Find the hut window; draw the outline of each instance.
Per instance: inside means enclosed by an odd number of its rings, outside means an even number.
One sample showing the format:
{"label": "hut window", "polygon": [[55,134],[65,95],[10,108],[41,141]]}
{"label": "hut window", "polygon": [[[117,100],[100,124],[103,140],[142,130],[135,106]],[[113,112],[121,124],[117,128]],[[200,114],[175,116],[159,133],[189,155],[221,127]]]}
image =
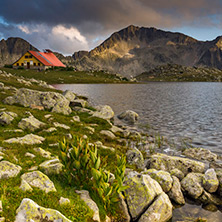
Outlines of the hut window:
{"label": "hut window", "polygon": [[40,66],[40,63],[38,63],[38,66]]}
{"label": "hut window", "polygon": [[32,55],[30,55],[29,58],[32,58]]}
{"label": "hut window", "polygon": [[36,66],[36,63],[34,63],[34,66]]}
{"label": "hut window", "polygon": [[21,66],[24,66],[23,62],[22,64],[21,62]]}
{"label": "hut window", "polygon": [[25,58],[28,58],[30,56],[26,55]]}
{"label": "hut window", "polygon": [[19,66],[19,63],[17,63],[17,66]]}

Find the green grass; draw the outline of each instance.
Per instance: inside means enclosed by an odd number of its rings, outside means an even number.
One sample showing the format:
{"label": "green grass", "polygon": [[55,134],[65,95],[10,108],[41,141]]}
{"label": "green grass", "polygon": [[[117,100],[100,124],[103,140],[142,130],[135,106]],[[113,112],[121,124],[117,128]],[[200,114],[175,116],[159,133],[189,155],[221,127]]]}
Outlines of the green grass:
{"label": "green grass", "polygon": [[7,72],[7,73],[11,73],[18,76],[22,76],[28,78],[32,78],[45,81],[50,84],[57,84],[62,83],[66,84],[71,83],[125,83],[128,81],[123,81],[119,79],[116,75],[112,74],[108,74],[102,71],[86,72],[88,71],[60,71],[59,69],[53,70],[42,71],[40,72],[36,70],[32,70],[22,69],[23,70],[7,68],[3,68],[1,69]]}

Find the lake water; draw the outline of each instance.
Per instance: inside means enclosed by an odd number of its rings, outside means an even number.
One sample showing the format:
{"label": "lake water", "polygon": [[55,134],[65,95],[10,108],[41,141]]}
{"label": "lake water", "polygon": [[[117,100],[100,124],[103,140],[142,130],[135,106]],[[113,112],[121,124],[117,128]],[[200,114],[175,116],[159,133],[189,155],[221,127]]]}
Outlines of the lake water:
{"label": "lake water", "polygon": [[[207,148],[221,155],[222,152],[222,83],[161,83],[136,84],[74,84],[54,85],[57,89],[64,90],[70,90],[80,95],[87,96],[93,105],[103,104],[111,105],[116,115],[128,109],[136,111],[140,117],[137,127],[153,132],[157,132],[175,141],[179,145],[179,141],[188,140],[194,146]],[[173,211],[173,215],[172,222],[181,221],[192,221],[198,217],[206,218],[208,222],[218,222],[222,221],[222,209],[215,212],[207,211],[200,205],[193,203],[186,202],[184,206],[177,208]]]}
{"label": "lake water", "polygon": [[54,85],[57,89],[65,90],[69,89],[78,94],[87,96],[93,105],[104,104],[110,105],[116,114],[129,109],[138,113],[140,117],[137,126],[146,130],[158,133],[167,137],[178,143],[178,141],[185,141],[194,146],[207,148],[217,153],[222,154],[222,83],[192,83],[188,82],[184,83],[173,83],[153,82],[155,83],[139,84],[66,84]]}

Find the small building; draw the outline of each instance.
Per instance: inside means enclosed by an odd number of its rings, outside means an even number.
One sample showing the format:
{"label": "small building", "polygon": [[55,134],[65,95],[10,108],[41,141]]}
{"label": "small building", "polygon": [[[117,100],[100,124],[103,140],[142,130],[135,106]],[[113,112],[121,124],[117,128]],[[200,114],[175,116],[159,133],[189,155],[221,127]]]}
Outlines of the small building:
{"label": "small building", "polygon": [[48,68],[59,67],[66,67],[53,53],[51,50],[48,49],[43,52],[35,51],[28,51],[21,57],[15,62],[12,64],[14,69],[15,68],[23,67],[27,69],[38,69],[43,70]]}

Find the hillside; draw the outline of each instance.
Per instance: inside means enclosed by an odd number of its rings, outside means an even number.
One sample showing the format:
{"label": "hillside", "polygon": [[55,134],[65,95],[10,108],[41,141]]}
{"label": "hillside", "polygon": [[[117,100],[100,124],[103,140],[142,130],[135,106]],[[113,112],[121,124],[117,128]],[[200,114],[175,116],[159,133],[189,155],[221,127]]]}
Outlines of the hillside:
{"label": "hillside", "polygon": [[0,66],[4,66],[6,64],[11,64],[14,62],[21,56],[26,52],[29,50],[37,50],[36,48],[22,38],[9,38],[6,40],[2,39],[0,42]]}
{"label": "hillside", "polygon": [[78,70],[92,69],[97,70],[107,70],[114,73],[119,73],[128,76],[134,76],[165,64],[176,64],[185,66],[210,67],[221,69],[222,67],[222,37],[218,37],[212,41],[199,41],[186,35],[179,33],[168,32],[154,28],[137,27],[132,25],[112,34],[110,37],[97,47],[89,52],[85,51],[81,51],[73,53],[74,63]]}

